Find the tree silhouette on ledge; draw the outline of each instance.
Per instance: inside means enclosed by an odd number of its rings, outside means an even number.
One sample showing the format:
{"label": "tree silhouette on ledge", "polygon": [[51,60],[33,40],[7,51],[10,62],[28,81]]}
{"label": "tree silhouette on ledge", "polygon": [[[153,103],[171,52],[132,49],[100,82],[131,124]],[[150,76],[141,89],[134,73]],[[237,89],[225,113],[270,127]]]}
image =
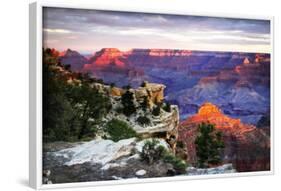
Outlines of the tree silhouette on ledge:
{"label": "tree silhouette on ledge", "polygon": [[196,154],[198,158],[198,166],[201,168],[205,168],[211,165],[217,165],[221,163],[222,161],[221,156],[221,152],[224,147],[224,143],[222,139],[222,133],[216,130],[214,124],[204,123],[203,123],[198,126],[199,134],[196,138],[195,142],[196,148]]}

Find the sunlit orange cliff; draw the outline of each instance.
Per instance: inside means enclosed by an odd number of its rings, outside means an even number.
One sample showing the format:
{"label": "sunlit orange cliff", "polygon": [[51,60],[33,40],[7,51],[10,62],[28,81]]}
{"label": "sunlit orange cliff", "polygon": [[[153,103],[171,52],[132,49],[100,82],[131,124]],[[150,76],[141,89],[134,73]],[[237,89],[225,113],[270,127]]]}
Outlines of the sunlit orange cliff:
{"label": "sunlit orange cliff", "polygon": [[244,124],[238,119],[234,119],[227,116],[215,105],[211,103],[207,102],[199,107],[197,114],[190,117],[181,123],[179,130],[179,140],[184,142],[187,146],[188,158],[189,163],[196,163],[196,148],[194,143],[197,135],[198,135],[198,125],[202,123],[210,123],[215,125],[215,128],[223,133],[223,139],[225,143],[225,148],[223,152],[223,163],[231,162],[238,171],[248,171],[267,170],[271,167],[269,166],[270,148],[270,140],[268,135],[262,130],[257,128],[253,125]]}

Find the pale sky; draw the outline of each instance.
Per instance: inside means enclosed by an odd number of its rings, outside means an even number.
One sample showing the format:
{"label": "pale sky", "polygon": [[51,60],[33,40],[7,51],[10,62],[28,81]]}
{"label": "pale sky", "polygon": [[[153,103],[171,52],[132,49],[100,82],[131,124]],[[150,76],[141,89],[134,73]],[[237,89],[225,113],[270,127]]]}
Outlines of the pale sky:
{"label": "pale sky", "polygon": [[158,14],[136,13],[108,11],[56,8],[44,8],[43,17],[43,21],[44,47],[55,48],[61,51],[65,50],[69,48],[77,51],[81,53],[91,53],[99,50],[102,48],[117,48],[121,50],[128,50],[134,48],[152,48],[175,49],[221,51],[261,52],[270,53],[270,20],[234,19],[213,17],[172,15]]}

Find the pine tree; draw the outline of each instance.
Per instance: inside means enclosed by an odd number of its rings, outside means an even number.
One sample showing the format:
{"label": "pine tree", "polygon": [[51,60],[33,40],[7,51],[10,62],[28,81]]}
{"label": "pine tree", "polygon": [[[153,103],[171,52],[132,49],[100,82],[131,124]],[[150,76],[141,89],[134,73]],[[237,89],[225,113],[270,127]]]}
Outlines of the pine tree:
{"label": "pine tree", "polygon": [[221,158],[220,153],[221,155],[221,151],[224,147],[224,144],[222,138],[222,133],[217,131],[215,131],[215,126],[212,124],[207,124],[203,123],[198,126],[199,130],[199,134],[197,137],[195,141],[196,147],[196,152],[198,159],[198,163],[199,167],[203,168],[208,167],[210,164],[215,165],[213,164],[218,164],[221,162]]}
{"label": "pine tree", "polygon": [[136,112],[136,107],[134,103],[134,98],[133,93],[128,90],[122,95],[121,100],[121,102],[123,106],[123,113],[127,116],[129,116]]}
{"label": "pine tree", "polygon": [[148,97],[146,95],[145,97],[144,95],[143,100],[140,104],[141,107],[144,112],[147,111],[149,103],[148,101]]}

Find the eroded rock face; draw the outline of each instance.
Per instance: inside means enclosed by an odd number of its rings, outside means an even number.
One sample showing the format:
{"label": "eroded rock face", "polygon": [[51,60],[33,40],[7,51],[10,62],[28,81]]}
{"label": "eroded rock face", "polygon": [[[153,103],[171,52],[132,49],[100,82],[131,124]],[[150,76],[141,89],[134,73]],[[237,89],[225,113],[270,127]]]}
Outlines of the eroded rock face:
{"label": "eroded rock face", "polygon": [[151,138],[156,137],[165,139],[165,140],[170,146],[173,152],[177,151],[176,150],[176,145],[179,134],[178,135],[179,121],[179,111],[177,106],[172,104],[171,108],[171,112],[168,114],[160,116],[156,118],[153,118],[152,121],[154,125],[149,127],[135,129],[138,134],[144,138]]}
{"label": "eroded rock face", "polygon": [[221,131],[223,134],[223,139],[225,144],[225,148],[223,154],[223,163],[232,163],[235,169],[240,172],[251,171],[261,171],[270,169],[270,137],[261,129],[255,127],[255,126],[242,123],[239,119],[234,119],[229,117],[225,115],[214,105],[210,103],[204,103],[199,109],[198,113],[192,116],[180,124],[179,133],[179,140],[185,142],[187,146],[188,155],[188,159],[191,163],[195,164],[197,160],[196,155],[196,148],[194,142],[198,134],[198,125],[203,122],[208,123],[214,124],[217,130]]}
{"label": "eroded rock face", "polygon": [[[147,97],[147,100],[149,104],[150,109],[152,109],[153,106],[160,103],[164,100],[164,90],[166,87],[166,86],[162,84],[150,83],[146,82],[144,87],[140,87],[136,89],[132,89],[128,90],[130,91],[135,94],[134,95],[137,101],[143,101],[144,97]],[[94,83],[93,85],[92,83],[92,87],[98,90],[99,92],[104,93],[110,96],[115,96],[119,97],[123,95],[126,91],[126,90],[121,88],[115,87],[111,87],[108,85],[106,85],[98,83]]]}
{"label": "eroded rock face", "polygon": [[60,54],[60,59],[59,57],[60,62],[64,65],[70,65],[72,71],[81,71],[83,69],[84,65],[88,63],[88,60],[83,56],[76,51],[70,50],[72,49],[67,49],[67,50],[61,53]]}
{"label": "eroded rock face", "polygon": [[[144,138],[156,137],[165,139],[170,145],[173,151],[175,152],[176,144],[178,136],[179,118],[179,108],[175,105],[171,105],[171,111],[169,112],[162,111],[159,116],[155,116],[151,117],[151,124],[145,127],[139,126],[134,122],[131,125],[138,134],[139,135]],[[134,96],[136,102],[140,103],[144,101],[144,97],[147,97],[148,107],[151,110],[158,104],[162,102],[164,98],[164,90],[166,86],[162,84],[151,83],[145,82],[143,86],[136,89],[129,89],[128,91],[132,92]],[[100,92],[105,94],[109,96],[118,97],[122,96],[127,90],[121,88],[115,87],[110,87],[110,86],[98,83],[92,83],[92,87],[96,89]]]}
{"label": "eroded rock face", "polygon": [[164,90],[166,87],[165,85],[161,84],[152,83],[144,82],[144,86],[142,87],[140,87],[134,90],[135,95],[137,100],[141,100],[141,102],[143,98],[146,97],[148,98],[148,101],[150,109],[156,104],[157,104],[161,103],[164,99]]}

